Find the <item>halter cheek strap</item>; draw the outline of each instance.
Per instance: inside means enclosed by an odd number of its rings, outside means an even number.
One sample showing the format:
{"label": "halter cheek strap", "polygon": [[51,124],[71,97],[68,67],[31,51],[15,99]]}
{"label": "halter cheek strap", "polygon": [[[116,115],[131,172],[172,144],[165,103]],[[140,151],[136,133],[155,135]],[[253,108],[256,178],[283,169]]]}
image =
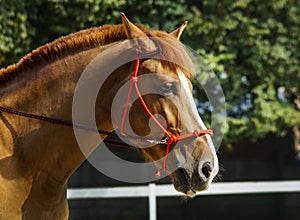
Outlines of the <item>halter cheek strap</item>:
{"label": "halter cheek strap", "polygon": [[213,131],[211,130],[195,130],[194,132],[178,136],[175,136],[165,129],[163,125],[156,119],[149,109],[144,100],[141,94],[137,83],[138,81],[138,72],[140,64],[140,59],[144,57],[148,57],[156,54],[160,51],[158,49],[156,50],[144,53],[139,53],[138,49],[137,51],[136,49],[136,57],[134,69],[133,73],[130,80],[131,81],[126,101],[125,106],[123,113],[122,118],[120,129],[121,135],[125,137],[126,135],[124,131],[125,121],[128,110],[130,100],[133,88],[134,88],[143,107],[147,114],[164,133],[167,138],[167,143],[164,160],[163,163],[163,167],[160,169],[158,171],[155,175],[156,179],[161,177],[161,172],[166,172],[167,170],[167,160],[169,153],[171,145],[181,140],[190,138],[194,137],[195,138],[203,135],[208,134],[211,136],[213,135]]}

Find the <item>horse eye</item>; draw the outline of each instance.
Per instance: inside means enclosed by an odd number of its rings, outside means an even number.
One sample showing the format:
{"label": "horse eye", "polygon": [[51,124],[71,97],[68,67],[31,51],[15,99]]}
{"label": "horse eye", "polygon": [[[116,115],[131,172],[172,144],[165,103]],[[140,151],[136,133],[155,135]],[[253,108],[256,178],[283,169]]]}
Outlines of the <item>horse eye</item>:
{"label": "horse eye", "polygon": [[166,95],[170,95],[175,93],[176,91],[176,86],[175,84],[171,82],[168,82],[164,84],[161,89],[162,90],[162,94],[163,93]]}

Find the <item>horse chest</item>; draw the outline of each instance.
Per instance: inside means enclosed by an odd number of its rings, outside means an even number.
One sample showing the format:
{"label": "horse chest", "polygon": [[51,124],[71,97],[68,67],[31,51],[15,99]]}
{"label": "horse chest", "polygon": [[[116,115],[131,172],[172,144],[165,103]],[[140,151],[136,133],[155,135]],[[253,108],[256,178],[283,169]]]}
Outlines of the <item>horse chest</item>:
{"label": "horse chest", "polygon": [[19,177],[14,173],[15,169],[6,167],[0,167],[0,196],[1,200],[0,205],[0,219],[20,219],[22,212],[22,206],[29,194],[30,190],[30,185],[23,177]]}
{"label": "horse chest", "polygon": [[[44,195],[40,193],[35,190],[38,184],[34,184],[23,177],[6,176],[0,175],[0,182],[0,220],[5,219],[68,219],[68,207],[67,203],[66,198],[60,197],[63,198],[56,202],[52,203],[51,199],[44,198]],[[11,169],[11,173],[13,173],[14,169]],[[46,203],[42,202],[46,200]],[[0,169],[2,173],[4,172]]]}

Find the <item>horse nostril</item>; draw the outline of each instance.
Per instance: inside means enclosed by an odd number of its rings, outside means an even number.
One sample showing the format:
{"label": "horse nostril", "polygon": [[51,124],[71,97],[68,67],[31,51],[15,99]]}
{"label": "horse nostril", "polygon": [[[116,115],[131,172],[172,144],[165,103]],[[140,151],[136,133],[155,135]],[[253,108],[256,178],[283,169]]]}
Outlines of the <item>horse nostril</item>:
{"label": "horse nostril", "polygon": [[212,171],[211,164],[210,162],[205,162],[202,167],[202,172],[206,178],[209,178]]}

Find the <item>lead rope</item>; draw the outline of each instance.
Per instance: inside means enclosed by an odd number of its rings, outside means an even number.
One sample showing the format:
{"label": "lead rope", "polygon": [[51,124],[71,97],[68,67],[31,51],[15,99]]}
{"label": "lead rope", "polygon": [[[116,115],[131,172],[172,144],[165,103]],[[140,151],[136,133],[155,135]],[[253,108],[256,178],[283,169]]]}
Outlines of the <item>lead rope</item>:
{"label": "lead rope", "polygon": [[125,137],[127,136],[124,131],[125,124],[125,120],[127,115],[129,104],[133,88],[134,87],[140,101],[144,109],[150,118],[152,118],[154,121],[160,128],[165,134],[167,138],[167,144],[162,168],[158,170],[156,174],[155,175],[156,178],[160,178],[162,172],[167,172],[167,160],[168,158],[171,145],[181,140],[193,137],[198,137],[203,135],[208,134],[211,136],[213,135],[213,131],[211,130],[196,130],[193,132],[188,134],[177,136],[175,136],[169,133],[163,126],[154,116],[149,109],[144,100],[141,94],[137,83],[138,81],[138,73],[140,62],[140,57],[142,57],[146,55],[144,54],[140,54],[138,50],[136,50],[136,57],[134,69],[133,73],[130,79],[130,85],[125,105],[121,123],[120,131],[121,135]]}

